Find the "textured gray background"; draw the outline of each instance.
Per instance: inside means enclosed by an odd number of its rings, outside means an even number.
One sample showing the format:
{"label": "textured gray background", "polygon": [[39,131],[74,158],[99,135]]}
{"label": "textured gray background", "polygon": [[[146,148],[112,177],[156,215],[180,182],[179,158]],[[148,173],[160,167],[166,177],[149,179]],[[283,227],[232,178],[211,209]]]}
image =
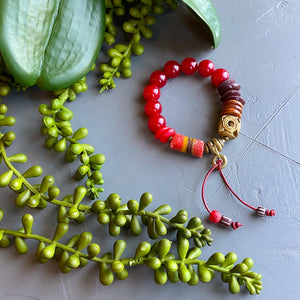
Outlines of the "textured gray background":
{"label": "textured gray background", "polygon": [[[184,298],[205,299],[299,299],[300,237],[299,133],[300,63],[300,5],[298,0],[285,1],[271,0],[262,1],[214,0],[222,27],[222,38],[220,46],[215,50],[211,49],[209,42],[197,22],[182,4],[177,11],[160,16],[155,27],[153,40],[144,41],[145,51],[143,56],[134,58],[133,77],[129,80],[117,80],[117,89],[98,95],[97,72],[89,74],[89,90],[68,106],[74,111],[73,128],[88,127],[89,133],[87,140],[95,146],[96,152],[106,155],[106,162],[102,169],[105,182],[103,200],[112,192],[118,192],[124,200],[137,199],[147,190],[153,194],[152,210],[163,203],[169,203],[175,212],[184,207],[191,217],[197,215],[212,229],[214,242],[210,248],[203,248],[202,257],[206,259],[214,252],[236,252],[240,260],[249,256],[255,261],[253,270],[263,274],[263,290],[260,296],[250,296],[243,287],[240,294],[233,297],[218,275],[208,284],[201,283],[193,287],[181,283],[159,286],[154,283],[152,271],[143,266],[131,269],[127,280],[105,287],[99,283],[97,267],[91,263],[83,269],[62,275],[58,270],[57,262],[50,262],[45,265],[36,264],[34,257],[36,242],[29,242],[29,253],[24,256],[18,256],[13,248],[0,250],[0,300],[30,299],[180,299]],[[157,141],[147,128],[143,107],[142,91],[152,71],[161,68],[166,61],[171,59],[180,60],[190,55],[199,61],[207,57],[215,62],[215,66],[226,68],[242,87],[242,94],[246,101],[243,116],[241,133],[238,139],[227,143],[223,152],[230,162],[224,171],[232,187],[247,201],[256,206],[261,205],[277,210],[277,216],[272,218],[257,218],[230,195],[217,175],[211,178],[205,191],[210,206],[245,224],[236,231],[223,229],[208,222],[206,212],[201,202],[201,183],[210,165],[209,155],[199,159],[168,150],[166,146]],[[10,114],[15,116],[18,121],[14,129],[17,135],[14,145],[10,150],[12,154],[21,151],[28,155],[29,165],[40,164],[44,170],[44,174],[53,174],[62,193],[70,193],[76,184],[70,177],[76,168],[63,161],[62,155],[44,149],[43,138],[39,132],[41,118],[37,111],[40,104],[49,102],[50,95],[34,88],[24,92],[14,93],[5,99]],[[167,118],[168,125],[187,135],[206,140],[214,135],[220,107],[214,90],[205,79],[182,77],[169,82],[162,90],[163,115]],[[23,212],[13,206],[14,194],[4,188],[1,192],[1,207],[7,211],[1,225],[16,228]],[[36,217],[34,231],[51,237],[55,224],[55,211],[52,206],[41,212],[33,212]],[[104,251],[111,250],[114,239],[108,236],[105,229],[93,219],[86,222],[80,230],[90,230]],[[139,241],[148,237],[135,238],[122,234],[128,245],[125,255],[131,255]]]}

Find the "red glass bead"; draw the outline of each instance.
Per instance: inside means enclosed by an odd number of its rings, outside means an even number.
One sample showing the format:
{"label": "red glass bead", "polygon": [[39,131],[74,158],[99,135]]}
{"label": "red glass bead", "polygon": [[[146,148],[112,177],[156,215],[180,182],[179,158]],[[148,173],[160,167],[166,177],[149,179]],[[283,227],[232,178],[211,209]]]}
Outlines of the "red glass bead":
{"label": "red glass bead", "polygon": [[205,77],[211,76],[215,69],[214,63],[212,61],[208,60],[203,60],[199,63],[198,68],[198,72],[200,76]]}
{"label": "red glass bead", "polygon": [[144,110],[145,110],[145,112],[148,116],[155,115],[160,115],[160,114],[162,111],[162,107],[160,102],[158,101],[157,101],[150,100],[146,102]]}
{"label": "red glass bead", "polygon": [[220,222],[222,218],[222,214],[218,211],[217,210],[213,210],[213,212],[212,210],[209,216],[210,221],[212,221],[214,223],[218,223]]}
{"label": "red glass bead", "polygon": [[173,78],[177,77],[180,73],[180,67],[179,63],[173,60],[169,60],[164,66],[164,71],[168,78]]}
{"label": "red glass bead", "polygon": [[166,122],[164,117],[160,115],[153,115],[149,117],[148,122],[148,127],[152,132],[156,132],[162,127],[166,125]]}
{"label": "red glass bead", "polygon": [[211,80],[214,86],[218,87],[220,83],[224,81],[225,80],[229,79],[229,73],[224,69],[218,69],[214,71],[211,76]]}
{"label": "red glass bead", "polygon": [[156,131],[155,135],[155,139],[160,139],[160,137],[163,132],[164,131],[169,129],[169,127],[168,126],[164,126],[162,127],[157,131]]}
{"label": "red glass bead", "polygon": [[158,100],[160,97],[160,91],[158,87],[155,85],[151,84],[146,86],[143,92],[144,99],[147,101],[153,100],[154,101]]}
{"label": "red glass bead", "polygon": [[167,75],[162,71],[156,70],[158,71],[154,71],[150,76],[150,83],[154,85],[155,85],[160,88],[165,86],[167,82]]}
{"label": "red glass bead", "polygon": [[176,133],[175,129],[171,128],[167,128],[169,129],[163,131],[160,135],[160,138],[159,138],[162,143],[166,143],[169,142],[170,137],[173,137]]}
{"label": "red glass bead", "polygon": [[194,74],[197,70],[197,62],[194,58],[190,57],[187,57],[189,58],[185,58],[181,63],[181,65],[180,67],[182,72],[186,75],[190,75]]}

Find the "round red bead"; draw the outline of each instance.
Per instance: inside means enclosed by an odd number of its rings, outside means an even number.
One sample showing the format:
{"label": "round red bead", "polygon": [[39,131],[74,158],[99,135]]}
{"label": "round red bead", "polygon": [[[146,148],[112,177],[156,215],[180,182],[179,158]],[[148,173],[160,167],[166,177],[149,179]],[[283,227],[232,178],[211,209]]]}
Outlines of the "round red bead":
{"label": "round red bead", "polygon": [[214,86],[218,87],[220,83],[224,81],[225,80],[229,79],[229,73],[224,69],[218,69],[214,71],[211,76],[211,80]]}
{"label": "round red bead", "polygon": [[215,69],[214,63],[212,61],[208,60],[203,60],[199,63],[198,68],[198,72],[200,76],[205,77],[211,76]]}
{"label": "round red bead", "polygon": [[157,101],[150,100],[146,102],[144,110],[145,110],[145,112],[148,116],[155,115],[160,115],[160,114],[162,111],[162,107],[160,102],[158,101]]}
{"label": "round red bead", "polygon": [[155,85],[160,88],[165,86],[167,82],[167,75],[162,71],[156,70],[158,71],[154,71],[150,76],[150,83],[154,85]]}
{"label": "round red bead", "polygon": [[173,78],[177,77],[180,73],[180,67],[179,63],[173,60],[169,60],[164,66],[164,71],[168,78]]}
{"label": "round red bead", "polygon": [[210,221],[212,221],[214,223],[218,223],[220,222],[222,218],[222,214],[218,211],[217,210],[213,210],[213,212],[212,210],[209,216]]}
{"label": "round red bead", "polygon": [[143,92],[144,99],[147,101],[153,100],[154,101],[158,100],[160,97],[160,91],[158,87],[155,85],[151,84],[147,86],[146,86]]}
{"label": "round red bead", "polygon": [[156,132],[162,127],[166,125],[166,122],[164,117],[160,115],[153,115],[149,117],[148,122],[148,127],[152,132]]}
{"label": "round red bead", "polygon": [[173,137],[176,133],[175,129],[171,128],[168,128],[168,129],[162,132],[160,136],[160,138],[159,138],[162,143],[166,143],[169,142],[170,137]]}
{"label": "round red bead", "polygon": [[197,62],[194,58],[190,57],[187,57],[189,58],[185,58],[181,63],[181,65],[180,67],[182,72],[186,75],[190,75],[194,74],[197,70]]}

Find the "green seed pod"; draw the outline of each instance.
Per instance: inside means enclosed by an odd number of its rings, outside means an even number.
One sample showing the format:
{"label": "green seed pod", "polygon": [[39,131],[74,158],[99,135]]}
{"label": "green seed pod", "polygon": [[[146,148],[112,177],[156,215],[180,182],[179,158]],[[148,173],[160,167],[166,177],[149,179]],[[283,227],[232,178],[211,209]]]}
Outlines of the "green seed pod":
{"label": "green seed pod", "polygon": [[187,257],[187,259],[197,259],[201,254],[201,249],[197,247],[195,247],[191,248],[188,252]]}
{"label": "green seed pod", "polygon": [[124,264],[120,261],[116,260],[112,262],[111,266],[111,270],[115,273],[119,273],[123,271],[124,269]]}
{"label": "green seed pod", "polygon": [[116,50],[122,53],[126,51],[128,48],[128,46],[124,44],[116,44],[115,47]]}
{"label": "green seed pod", "polygon": [[256,292],[256,290],[252,283],[250,281],[246,281],[246,285],[248,290],[251,295],[254,295]]}
{"label": "green seed pod", "polygon": [[104,73],[105,72],[114,72],[114,68],[112,67],[108,64],[101,64],[99,68],[100,72]]}
{"label": "green seed pod", "polygon": [[49,260],[47,259],[42,257],[41,254],[41,253],[45,247],[45,243],[41,241],[38,246],[37,250],[36,251],[36,255],[35,255],[37,262],[41,264],[46,262]]}
{"label": "green seed pod", "polygon": [[101,212],[97,215],[97,220],[101,225],[105,225],[109,223],[110,219],[109,215],[105,214],[107,213]]}
{"label": "green seed pod", "polygon": [[115,57],[111,59],[110,62],[111,66],[114,67],[118,67],[120,65],[122,58],[120,57]]}
{"label": "green seed pod", "polygon": [[9,161],[12,162],[19,163],[23,163],[27,162],[27,157],[26,155],[22,153],[18,153],[18,154],[13,155],[9,157],[8,158]]}
{"label": "green seed pod", "polygon": [[1,234],[2,232],[2,235],[0,239],[0,247],[3,248],[9,247],[11,243],[9,237],[5,234],[3,234],[3,231],[0,231]]}
{"label": "green seed pod", "polygon": [[45,209],[43,208],[47,207],[47,201],[41,198],[40,199],[38,207],[40,209]]}
{"label": "green seed pod", "polygon": [[176,261],[171,259],[172,260],[167,260],[165,263],[165,268],[172,273],[177,271],[178,270],[178,266],[176,262]]}
{"label": "green seed pod", "polygon": [[242,274],[248,271],[248,266],[244,263],[240,263],[238,264],[229,271],[232,273],[240,273]]}
{"label": "green seed pod", "polygon": [[67,217],[68,209],[64,206],[60,205],[62,206],[59,206],[57,217],[57,222],[60,223],[65,223],[69,222],[69,218]]}
{"label": "green seed pod", "polygon": [[0,126],[12,126],[16,123],[16,119],[14,117],[10,116],[8,117],[6,117],[0,120]]}
{"label": "green seed pod", "polygon": [[205,283],[210,281],[212,278],[212,276],[209,270],[209,269],[202,265],[199,265],[197,270],[200,281],[205,282]]}
{"label": "green seed pod", "polygon": [[167,274],[166,272],[162,266],[161,266],[157,269],[155,269],[154,274],[154,279],[156,283],[161,285],[166,283],[168,276],[167,278]]}
{"label": "green seed pod", "polygon": [[121,52],[114,48],[110,48],[107,53],[108,56],[112,58],[117,57],[123,58],[121,57],[123,57],[121,53]]}
{"label": "green seed pod", "polygon": [[79,214],[79,216],[74,220],[78,223],[83,223],[85,220],[85,213],[80,211]]}
{"label": "green seed pod", "polygon": [[137,210],[138,212],[139,205],[137,201],[135,200],[129,200],[127,203],[127,207],[130,212],[134,212],[134,214]]}
{"label": "green seed pod", "polygon": [[79,267],[83,267],[87,265],[88,263],[88,259],[81,257],[79,257],[80,264]]}
{"label": "green seed pod", "polygon": [[126,242],[123,240],[118,240],[114,243],[113,250],[113,259],[115,260],[119,260],[124,251],[126,247]]}
{"label": "green seed pod", "polygon": [[63,237],[68,231],[69,230],[69,226],[68,223],[58,223],[56,227],[53,239],[53,241],[57,241]]}
{"label": "green seed pod", "polygon": [[177,250],[179,258],[179,259],[183,261],[186,257],[187,253],[189,249],[189,241],[187,239],[183,239],[183,238],[179,240],[177,244]]}
{"label": "green seed pod", "polygon": [[63,105],[62,101],[59,100],[61,99],[55,98],[51,100],[50,104],[50,108],[53,110],[57,110],[61,109]]}
{"label": "green seed pod", "polygon": [[112,34],[108,32],[105,32],[104,35],[104,40],[109,46],[113,44],[115,41],[115,36]]}
{"label": "green seed pod", "polygon": [[58,131],[56,127],[52,126],[53,127],[48,128],[48,134],[50,137],[54,137],[57,138],[58,136]]}
{"label": "green seed pod", "polygon": [[90,156],[90,163],[92,164],[99,165],[103,165],[105,162],[105,156],[101,154],[96,154],[92,156]]}
{"label": "green seed pod", "polygon": [[72,268],[76,268],[79,267],[80,263],[79,255],[78,254],[75,254],[71,255],[68,259],[66,263],[67,263],[68,267]]}
{"label": "green seed pod", "polygon": [[148,15],[144,18],[145,20],[146,25],[150,26],[155,24],[156,20],[156,18],[157,17]]}
{"label": "green seed pod", "polygon": [[142,45],[138,43],[134,43],[132,47],[132,50],[135,55],[139,56],[139,55],[143,54],[144,50],[144,49],[143,45]]}
{"label": "green seed pod", "polygon": [[65,151],[67,146],[66,142],[66,138],[63,138],[61,139],[55,144],[54,149],[56,152],[61,153]]}
{"label": "green seed pod", "polygon": [[123,23],[123,30],[127,33],[133,33],[137,30],[136,29],[130,22],[127,21]]}
{"label": "green seed pod", "polygon": [[141,26],[140,28],[142,33],[144,37],[144,38],[149,39],[151,39],[153,35],[153,31],[149,28],[145,26]]}
{"label": "green seed pod", "polygon": [[108,24],[107,27],[107,31],[114,36],[118,35],[117,34],[117,29],[115,25],[113,24]]}
{"label": "green seed pod", "polygon": [[135,253],[135,259],[139,259],[146,256],[150,251],[151,249],[151,244],[148,242],[144,241],[140,243],[137,247]]}
{"label": "green seed pod", "polygon": [[198,217],[194,217],[190,219],[187,225],[188,230],[189,229],[201,230],[203,229],[199,229],[202,227],[200,226],[204,226],[201,223],[201,219]]}
{"label": "green seed pod", "polygon": [[57,137],[48,136],[45,141],[45,145],[48,149],[52,149],[55,145],[58,139]]}
{"label": "green seed pod", "polygon": [[199,280],[199,278],[197,273],[191,264],[189,264],[188,267],[188,269],[191,275],[191,279],[188,282],[189,285],[194,286],[198,284]]}
{"label": "green seed pod", "polygon": [[3,136],[2,135],[1,141],[5,143],[4,144],[7,146],[10,146],[14,140],[15,138],[15,133],[11,131],[6,132]]}
{"label": "green seed pod", "polygon": [[60,128],[61,132],[61,135],[65,137],[73,135],[73,128],[72,130],[71,126],[68,126]]}
{"label": "green seed pod", "polygon": [[16,251],[20,254],[26,254],[28,251],[28,247],[26,243],[23,239],[19,237],[15,237],[15,247]]}
{"label": "green seed pod", "polygon": [[230,278],[229,285],[229,290],[232,294],[236,294],[240,292],[240,287],[238,282],[235,276],[232,275]]}
{"label": "green seed pod", "polygon": [[48,193],[49,200],[53,200],[54,199],[58,196],[60,192],[58,188],[58,187],[55,186],[51,186],[50,188],[49,186]]}
{"label": "green seed pod", "polygon": [[99,279],[101,283],[101,284],[106,285],[106,286],[111,284],[113,282],[114,278],[113,274],[109,267],[108,267],[106,263],[99,263]]}
{"label": "green seed pod", "polygon": [[224,263],[225,259],[224,255],[221,253],[217,252],[210,256],[211,257],[207,260],[206,264],[209,265],[222,265]]}
{"label": "green seed pod", "polygon": [[150,258],[145,258],[143,262],[144,262],[144,264],[152,269],[157,269],[161,266],[161,262],[159,258],[155,257],[148,257]]}
{"label": "green seed pod", "polygon": [[48,128],[44,125],[42,125],[40,129],[41,134],[44,135],[48,135]]}
{"label": "green seed pod", "polygon": [[191,278],[191,274],[189,270],[188,270],[186,266],[182,261],[179,265],[178,273],[179,279],[183,282],[189,282]]}
{"label": "green seed pod", "polygon": [[157,235],[156,229],[155,222],[153,218],[150,218],[147,226],[147,230],[148,236],[152,239],[157,239],[158,237],[158,233]]}
{"label": "green seed pod", "polygon": [[86,144],[81,145],[83,146],[88,155],[92,155],[90,154],[94,153],[94,147],[92,145]]}
{"label": "green seed pod", "polygon": [[183,224],[188,221],[188,216],[187,211],[183,210],[181,210],[169,221],[173,223]]}
{"label": "green seed pod", "polygon": [[252,267],[253,267],[254,263],[252,259],[250,258],[246,258],[241,262],[247,265],[249,271]]}
{"label": "green seed pod", "polygon": [[16,178],[14,179],[9,182],[9,186],[11,190],[12,188],[12,190],[17,192],[21,190],[22,188],[23,182],[23,178]]}
{"label": "green seed pod", "polygon": [[178,271],[172,272],[168,270],[167,271],[167,276],[169,280],[171,283],[175,283],[179,282],[180,279],[179,278]]}
{"label": "green seed pod", "polygon": [[23,177],[26,178],[37,177],[41,175],[43,171],[41,167],[37,165],[30,167],[24,174],[23,172]]}
{"label": "green seed pod", "polygon": [[71,271],[73,269],[71,268],[67,265],[67,262],[69,258],[69,253],[67,251],[63,251],[63,252],[60,259],[59,266],[59,270],[63,273],[67,273]]}
{"label": "green seed pod", "polygon": [[108,197],[108,203],[109,207],[113,210],[111,211],[118,211],[116,210],[120,207],[121,201],[121,200],[119,196],[120,195],[112,194]]}
{"label": "green seed pod", "polygon": [[163,236],[167,234],[167,229],[166,227],[160,219],[161,218],[156,218],[155,223],[155,229],[158,235]]}
{"label": "green seed pod", "polygon": [[49,115],[51,115],[53,113],[52,108],[51,110],[49,106],[45,104],[41,104],[39,107],[39,113],[46,116]]}
{"label": "green seed pod", "polygon": [[33,217],[33,216],[29,214],[26,214],[22,216],[22,224],[26,234],[30,234],[32,233]]}
{"label": "green seed pod", "polygon": [[225,256],[225,260],[224,262],[221,266],[221,267],[225,267],[225,268],[234,264],[237,260],[237,255],[235,253],[231,252],[230,252]]}
{"label": "green seed pod", "polygon": [[76,140],[80,140],[84,138],[88,135],[88,129],[84,127],[80,128],[74,133],[72,138]]}
{"label": "green seed pod", "polygon": [[60,111],[56,113],[57,118],[63,121],[68,121],[72,119],[74,115],[73,116],[73,112],[69,109],[65,107],[62,107]]}
{"label": "green seed pod", "polygon": [[91,176],[91,178],[94,182],[99,183],[103,181],[102,173],[98,171],[94,171]]}
{"label": "green seed pod", "polygon": [[152,202],[153,198],[151,194],[149,193],[146,193],[142,194],[142,195],[140,199],[139,205],[139,209],[140,211],[143,210]]}
{"label": "green seed pod", "polygon": [[122,271],[115,274],[117,279],[119,280],[123,280],[127,278],[128,277],[128,273],[127,269],[124,268]]}
{"label": "green seed pod", "polygon": [[231,275],[227,273],[222,273],[221,276],[222,281],[226,283],[229,283]]}
{"label": "green seed pod", "polygon": [[109,222],[109,234],[113,236],[118,236],[120,233],[120,227],[115,224],[114,221],[114,217],[112,216]]}
{"label": "green seed pod", "polygon": [[80,155],[84,149],[82,145],[77,143],[78,144],[74,144],[70,145],[70,149],[73,154]]}
{"label": "green seed pod", "polygon": [[130,224],[131,233],[135,236],[139,235],[141,232],[141,228],[140,223],[138,219],[137,215],[133,215],[131,219]]}
{"label": "green seed pod", "polygon": [[[4,214],[2,209],[0,209],[0,223],[2,219]],[[1,238],[0,237],[0,239],[1,239]]]}
{"label": "green seed pod", "polygon": [[0,187],[4,187],[8,185],[13,175],[13,171],[11,170],[9,170],[4,173],[0,175]]}
{"label": "green seed pod", "polygon": [[76,206],[74,206],[70,208],[67,215],[68,217],[68,218],[72,219],[76,219],[78,218],[80,213]]}
{"label": "green seed pod", "polygon": [[98,213],[96,212],[101,212],[104,208],[105,210],[105,202],[100,200],[98,200],[94,202],[91,207],[92,211]]}
{"label": "green seed pod", "polygon": [[130,78],[132,75],[132,70],[128,68],[123,68],[121,69],[122,75],[124,78]]}
{"label": "green seed pod", "polygon": [[26,190],[17,196],[15,200],[15,206],[19,208],[21,208],[25,207],[27,201],[31,195],[31,191],[27,189],[28,190]]}
{"label": "green seed pod", "polygon": [[43,119],[43,121],[44,125],[48,128],[50,128],[55,125],[55,121],[54,118],[47,116],[46,115]]}
{"label": "green seed pod", "polygon": [[129,9],[129,13],[133,18],[137,18],[138,19],[143,17],[138,8],[136,7],[132,7]]}
{"label": "green seed pod", "polygon": [[130,58],[126,57],[125,56],[122,60],[122,64],[121,62],[123,68],[130,68],[132,63],[131,62]]}
{"label": "green seed pod", "polygon": [[35,194],[30,197],[29,198],[26,203],[27,205],[28,206],[32,208],[35,208],[39,206],[40,202],[40,194]]}
{"label": "green seed pod", "polygon": [[172,242],[167,239],[163,239],[159,241],[158,245],[157,254],[159,259],[164,259],[167,254],[169,253],[171,246]]}
{"label": "green seed pod", "polygon": [[[148,15],[151,11],[151,10],[150,6],[146,5],[145,5],[141,7],[140,12],[141,13],[143,17]],[[145,18],[144,19],[146,22]]]}
{"label": "green seed pod", "polygon": [[171,207],[167,204],[163,204],[165,205],[162,205],[156,209],[155,208],[154,213],[156,213],[160,215],[165,215],[170,213],[171,211]]}
{"label": "green seed pod", "polygon": [[7,106],[4,104],[0,104],[0,114],[3,115],[7,113]]}
{"label": "green seed pod", "polygon": [[56,245],[57,244],[53,243],[49,245],[44,248],[43,249],[40,253],[40,257],[49,260],[47,259],[51,259],[54,256],[55,252]]}
{"label": "green seed pod", "polygon": [[50,175],[48,175],[44,177],[42,181],[39,189],[40,193],[44,194],[44,193],[48,191],[48,190],[54,183],[54,178]]}
{"label": "green seed pod", "polygon": [[89,258],[93,258],[97,256],[100,252],[100,247],[99,245],[95,243],[90,243],[92,244],[89,244],[87,248],[87,252],[89,256]]}

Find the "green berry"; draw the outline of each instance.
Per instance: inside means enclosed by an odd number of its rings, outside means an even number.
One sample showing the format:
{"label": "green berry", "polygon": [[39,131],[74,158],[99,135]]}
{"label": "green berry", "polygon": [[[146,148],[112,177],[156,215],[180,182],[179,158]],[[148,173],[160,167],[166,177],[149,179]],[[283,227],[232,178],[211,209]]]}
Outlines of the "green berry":
{"label": "green berry", "polygon": [[134,26],[134,25],[127,21],[128,22],[124,22],[123,25],[123,30],[127,33],[134,33],[136,30]]}
{"label": "green berry", "polygon": [[167,279],[167,274],[163,267],[161,265],[159,268],[155,269],[154,274],[154,279],[157,284],[161,284],[161,285],[166,283]]}
{"label": "green berry", "polygon": [[222,265],[224,263],[225,259],[224,255],[221,253],[214,253],[214,254],[210,256],[211,257],[207,260],[206,264],[209,265]]}
{"label": "green berry", "polygon": [[142,45],[139,43],[134,43],[132,46],[132,50],[134,54],[138,56],[139,55],[140,55],[144,52],[144,48],[143,45]]}
{"label": "green berry", "polygon": [[229,285],[229,291],[233,294],[239,293],[240,291],[240,286],[235,276],[232,275],[230,278]]}
{"label": "green berry", "polygon": [[135,253],[135,259],[139,259],[146,256],[150,251],[151,249],[151,244],[149,242],[143,241],[145,242],[141,242],[138,246]]}
{"label": "green berry", "polygon": [[133,215],[131,219],[130,225],[131,233],[136,236],[140,234],[141,232],[141,228],[140,223],[138,219],[137,215]]}
{"label": "green berry", "polygon": [[113,274],[110,269],[107,265],[106,263],[99,263],[99,279],[101,283],[101,284],[105,285],[109,285],[113,282],[114,278]]}
{"label": "green berry", "polygon": [[149,257],[151,258],[147,258],[144,260],[144,264],[151,268],[151,269],[155,269],[154,270],[159,268],[161,266],[161,262],[159,258],[155,257]]}
{"label": "green berry", "polygon": [[189,282],[191,278],[191,274],[187,267],[186,266],[182,261],[179,265],[178,273],[179,279],[183,282]]}
{"label": "green berry", "polygon": [[92,258],[96,256],[100,253],[100,246],[98,244],[94,243],[93,243],[89,245],[88,244],[87,250],[89,257]]}
{"label": "green berry", "polygon": [[13,175],[13,171],[11,170],[9,170],[4,173],[0,175],[0,187],[4,187],[8,185],[11,180],[11,179]]}
{"label": "green berry", "polygon": [[100,224],[105,225],[109,223],[110,219],[110,218],[106,213],[102,212],[101,212],[97,215],[97,220]]}
{"label": "green berry", "polygon": [[15,247],[16,251],[20,254],[26,254],[28,251],[28,247],[26,243],[23,239],[19,237],[15,237]]}
{"label": "green berry", "polygon": [[198,268],[198,276],[200,280],[200,281],[205,282],[205,283],[210,281],[212,278],[212,276],[209,270],[209,269],[202,265],[199,265]]}

